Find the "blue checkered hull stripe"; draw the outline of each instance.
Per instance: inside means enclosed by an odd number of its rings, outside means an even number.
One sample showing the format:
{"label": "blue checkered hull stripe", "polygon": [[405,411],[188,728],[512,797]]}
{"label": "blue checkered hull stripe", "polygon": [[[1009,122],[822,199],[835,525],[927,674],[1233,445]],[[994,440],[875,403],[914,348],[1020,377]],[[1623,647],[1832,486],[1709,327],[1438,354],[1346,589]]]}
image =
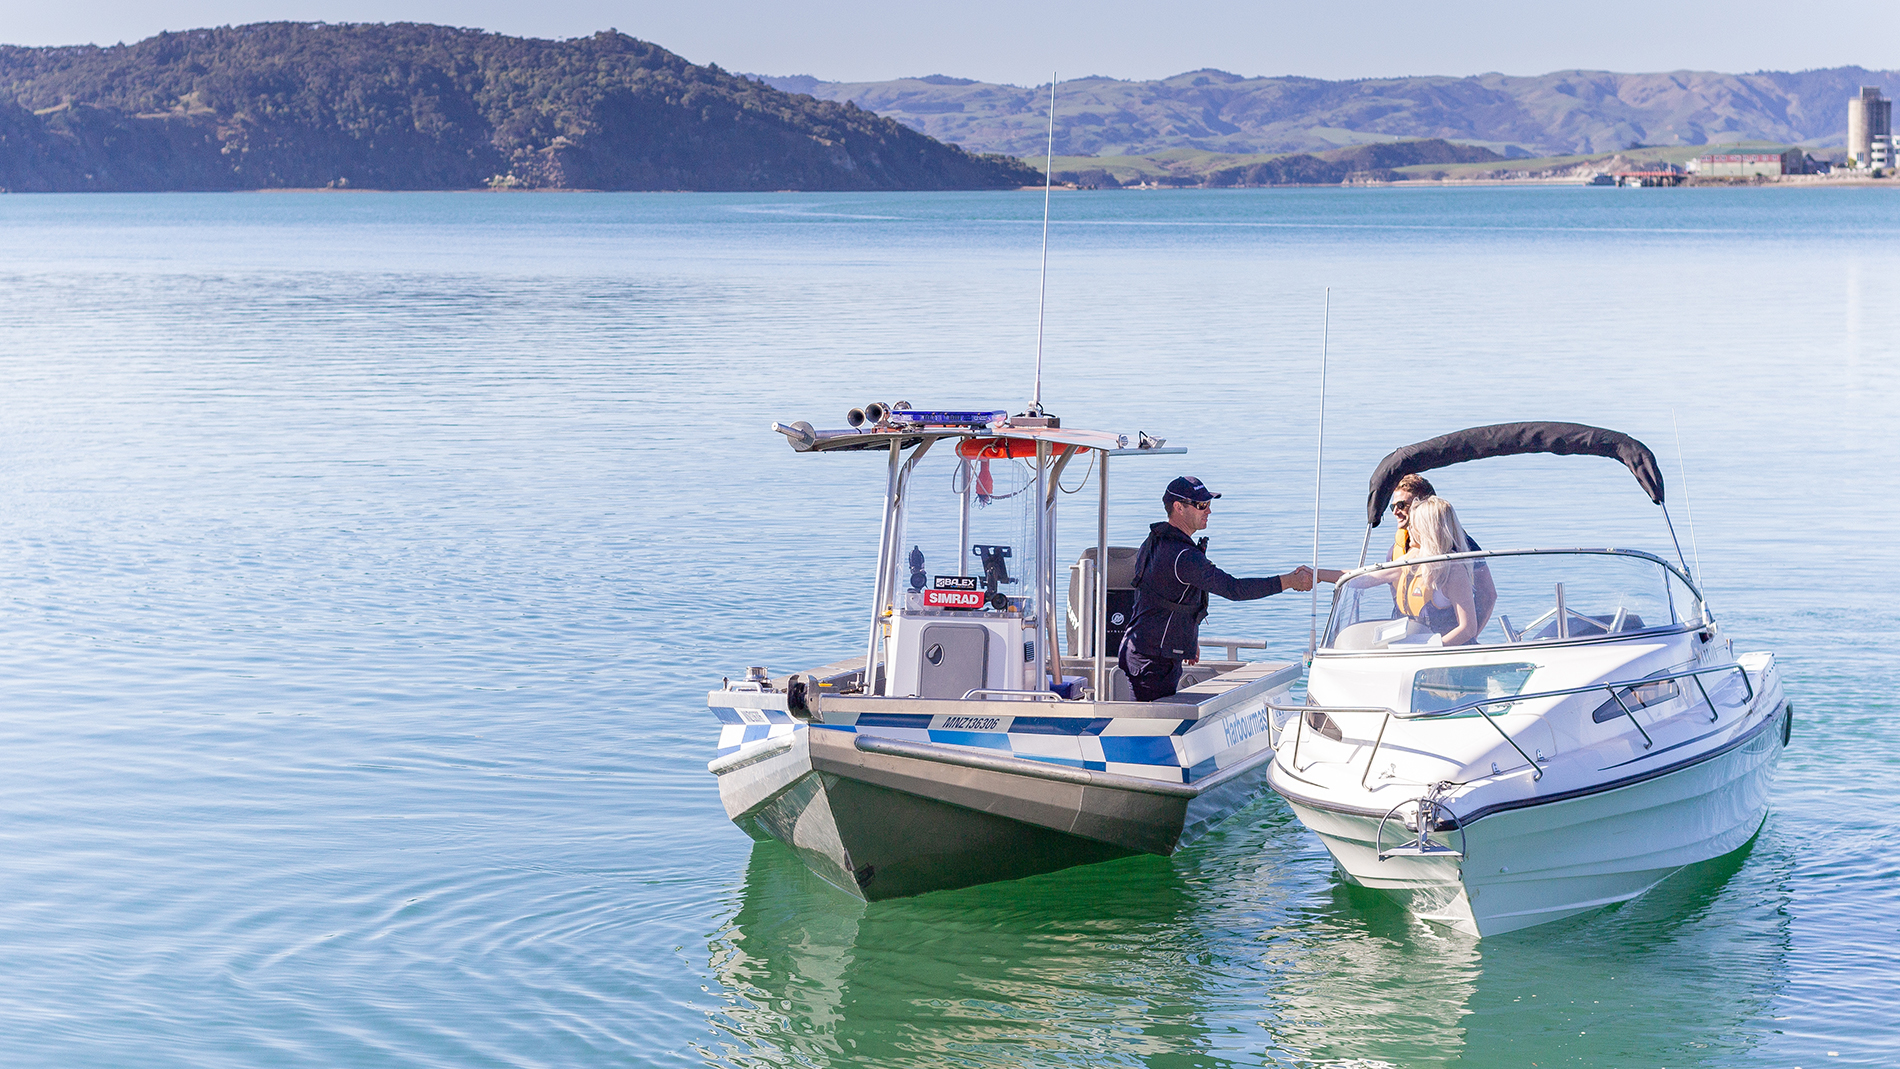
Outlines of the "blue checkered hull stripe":
{"label": "blue checkered hull stripe", "polygon": [[[865,713],[852,725],[823,725],[821,729],[855,731],[909,741],[958,746],[1061,765],[1180,782],[1193,782],[1258,752],[1267,745],[1269,719],[1265,708],[1254,707],[1202,721],[1149,718],[1074,718],[1039,716],[986,716]],[[718,752],[722,756],[748,743],[803,730],[805,725],[779,710],[742,710],[713,706],[712,711],[722,724]]]}
{"label": "blue checkered hull stripe", "polygon": [[713,706],[711,710],[721,726],[716,757],[726,756],[749,743],[790,734],[803,726],[787,712],[779,710],[755,710]]}

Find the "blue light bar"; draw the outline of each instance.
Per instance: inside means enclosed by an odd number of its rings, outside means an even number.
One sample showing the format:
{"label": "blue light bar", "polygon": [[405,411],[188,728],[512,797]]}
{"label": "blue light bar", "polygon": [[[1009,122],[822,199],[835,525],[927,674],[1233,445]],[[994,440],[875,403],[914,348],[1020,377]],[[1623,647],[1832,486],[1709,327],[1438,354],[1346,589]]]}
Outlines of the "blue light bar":
{"label": "blue light bar", "polygon": [[981,411],[905,410],[890,411],[887,420],[893,424],[913,426],[958,426],[983,427],[1007,416],[1007,410]]}

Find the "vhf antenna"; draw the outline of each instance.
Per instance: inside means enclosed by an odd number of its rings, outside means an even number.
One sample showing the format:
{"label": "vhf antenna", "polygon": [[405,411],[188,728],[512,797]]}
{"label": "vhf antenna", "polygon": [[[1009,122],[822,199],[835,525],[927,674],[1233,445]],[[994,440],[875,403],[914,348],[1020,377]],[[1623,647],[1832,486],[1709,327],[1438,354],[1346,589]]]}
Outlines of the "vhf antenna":
{"label": "vhf antenna", "polygon": [[1053,167],[1053,131],[1056,90],[1056,72],[1052,71],[1045,176],[1045,198],[1042,239],[1041,266],[1041,278],[1039,286],[1038,330],[1036,350],[1035,379],[1031,410],[1036,415],[1043,414],[1040,399],[1044,333],[1044,315],[1046,307],[1046,292],[1048,235]]}
{"label": "vhf antenna", "polygon": [[1326,376],[1328,356],[1330,313],[1330,286],[1325,289],[1322,334],[1322,355],[1318,431],[1316,449],[1315,504],[1313,547],[1313,579],[1309,625],[1309,641],[1307,656],[1309,665],[1316,651],[1317,635],[1317,613],[1320,531],[1321,489],[1323,472],[1324,412],[1326,393]]}

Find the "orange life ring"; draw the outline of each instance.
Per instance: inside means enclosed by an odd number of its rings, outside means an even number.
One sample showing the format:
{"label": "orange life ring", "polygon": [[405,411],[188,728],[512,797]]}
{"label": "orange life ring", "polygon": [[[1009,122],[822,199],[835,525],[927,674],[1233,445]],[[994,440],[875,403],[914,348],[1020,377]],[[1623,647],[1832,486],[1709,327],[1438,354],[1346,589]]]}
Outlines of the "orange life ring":
{"label": "orange life ring", "polygon": [[964,459],[1034,459],[1037,454],[1035,441],[1009,438],[972,438],[960,440],[957,445],[957,454]]}

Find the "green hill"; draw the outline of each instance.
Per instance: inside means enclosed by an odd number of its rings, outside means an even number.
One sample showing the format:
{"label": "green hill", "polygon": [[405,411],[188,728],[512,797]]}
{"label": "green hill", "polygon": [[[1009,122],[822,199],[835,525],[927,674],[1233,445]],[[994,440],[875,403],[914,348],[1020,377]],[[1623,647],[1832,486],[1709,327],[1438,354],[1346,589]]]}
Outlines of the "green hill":
{"label": "green hill", "polygon": [[566,41],[526,39],[433,25],[270,23],[162,34],[127,47],[0,48],[0,188],[17,191],[146,191],[332,187],[406,189],[499,187],[640,190],[862,190],[1011,188],[1041,180],[1040,173],[1012,158],[969,154],[848,102],[821,101],[684,60],[662,48],[612,31]]}

